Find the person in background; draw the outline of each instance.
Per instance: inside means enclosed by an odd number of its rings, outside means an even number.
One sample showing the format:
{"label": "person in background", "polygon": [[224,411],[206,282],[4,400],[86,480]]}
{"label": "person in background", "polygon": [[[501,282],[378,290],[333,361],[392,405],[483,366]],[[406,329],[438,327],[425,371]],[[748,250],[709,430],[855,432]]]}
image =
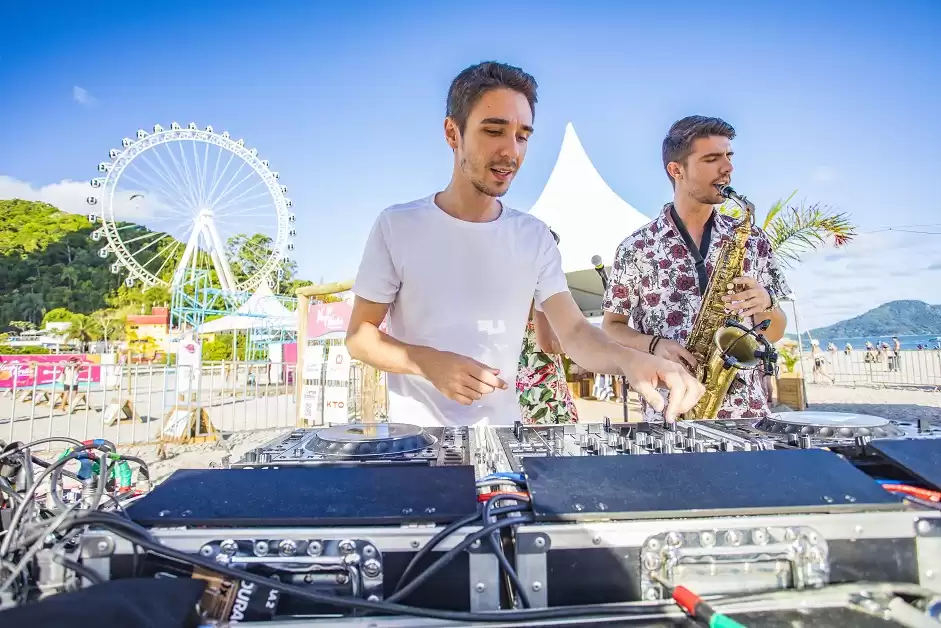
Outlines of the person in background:
{"label": "person in background", "polygon": [[827,378],[831,386],[834,382],[833,377],[828,374],[826,368],[826,364],[828,360],[819,345],[819,341],[815,339],[816,340],[812,340],[812,352],[813,366],[812,375],[813,383],[817,383],[817,376],[819,375]]}
{"label": "person in background", "polygon": [[901,346],[898,337],[892,337],[893,347],[888,356],[888,371],[900,371]]}
{"label": "person in background", "polygon": [[[562,348],[544,313],[535,307],[535,299],[530,310],[530,315],[523,342],[516,385],[523,424],[558,424],[578,422],[577,410],[567,384],[565,367],[561,356]],[[550,229],[557,245],[560,237]]]}

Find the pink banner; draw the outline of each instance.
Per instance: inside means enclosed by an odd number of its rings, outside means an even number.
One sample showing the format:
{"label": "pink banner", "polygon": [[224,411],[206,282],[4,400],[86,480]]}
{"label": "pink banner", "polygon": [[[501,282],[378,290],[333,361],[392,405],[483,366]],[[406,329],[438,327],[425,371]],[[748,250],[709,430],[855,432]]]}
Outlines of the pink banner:
{"label": "pink banner", "polygon": [[282,349],[283,352],[282,357],[282,362],[290,364],[297,364],[297,343],[285,343]]}
{"label": "pink banner", "polygon": [[352,308],[346,301],[331,303],[322,303],[313,305],[309,308],[308,317],[307,338],[314,339],[335,332],[345,332],[350,322]]}
{"label": "pink banner", "polygon": [[0,388],[13,388],[15,383],[16,388],[31,387],[35,384],[49,384],[56,380],[61,380],[65,363],[74,358],[78,359],[77,382],[100,382],[100,356],[91,354],[60,354],[58,355],[0,355]]}
{"label": "pink banner", "polygon": [[[331,303],[322,303],[313,305],[309,308],[308,316],[307,339],[315,339],[330,333],[347,331],[351,318],[352,307],[347,301]],[[379,326],[380,331],[386,332],[386,319]]]}

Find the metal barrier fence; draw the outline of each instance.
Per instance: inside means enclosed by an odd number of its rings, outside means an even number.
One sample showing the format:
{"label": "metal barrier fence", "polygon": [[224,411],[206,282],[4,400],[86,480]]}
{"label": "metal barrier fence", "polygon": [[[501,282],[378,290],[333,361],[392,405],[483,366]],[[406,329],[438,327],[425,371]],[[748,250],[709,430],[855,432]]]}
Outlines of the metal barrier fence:
{"label": "metal barrier fence", "polygon": [[[825,383],[829,381],[824,374],[829,375],[836,384],[853,385],[873,385],[923,387],[941,387],[941,351],[930,349],[924,350],[900,350],[897,357],[893,352],[884,353],[872,352],[867,359],[867,351],[837,352],[822,352],[822,372],[816,373],[816,382]],[[804,352],[802,367],[805,381],[814,382],[814,360],[810,353]]]}
{"label": "metal barrier fence", "polygon": [[[205,362],[199,367],[138,364],[109,365],[83,364],[71,373],[59,363],[52,366],[51,383],[38,383],[39,377],[31,385],[16,387],[17,377],[12,378],[12,387],[0,388],[0,440],[25,442],[52,436],[67,436],[81,440],[104,437],[118,445],[140,444],[179,440],[185,432],[190,437],[206,436],[210,432],[239,432],[283,427],[287,430],[297,425],[295,385],[297,381],[295,365],[264,362],[229,362]],[[350,376],[349,397],[350,420],[355,420],[362,409],[362,385],[361,364],[353,363]],[[192,415],[197,419],[192,430],[186,423]],[[92,369],[100,369],[92,379]]]}

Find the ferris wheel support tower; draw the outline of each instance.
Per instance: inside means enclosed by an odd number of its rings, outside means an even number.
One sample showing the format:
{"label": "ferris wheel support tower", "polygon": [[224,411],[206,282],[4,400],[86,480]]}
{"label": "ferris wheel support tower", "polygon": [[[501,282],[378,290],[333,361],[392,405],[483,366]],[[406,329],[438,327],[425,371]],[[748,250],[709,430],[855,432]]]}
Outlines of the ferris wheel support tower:
{"label": "ferris wheel support tower", "polygon": [[213,211],[207,208],[199,210],[192,233],[175,272],[171,284],[180,285],[183,281],[188,268],[192,265],[195,271],[196,251],[200,249],[200,239],[201,235],[204,242],[204,249],[209,252],[212,264],[216,271],[220,284],[221,289],[228,292],[237,292],[237,284],[231,266],[227,257],[213,219]]}

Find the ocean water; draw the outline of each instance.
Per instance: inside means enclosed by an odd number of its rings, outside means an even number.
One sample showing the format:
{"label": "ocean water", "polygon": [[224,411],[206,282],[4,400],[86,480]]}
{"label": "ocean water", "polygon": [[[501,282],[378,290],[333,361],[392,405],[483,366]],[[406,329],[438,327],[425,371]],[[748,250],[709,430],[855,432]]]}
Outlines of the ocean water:
{"label": "ocean water", "polygon": [[[845,347],[846,343],[850,343],[854,350],[864,350],[867,340],[877,347],[884,341],[890,349],[894,347],[893,336],[850,337],[820,337],[814,336],[814,340],[818,340],[821,348],[825,350],[829,342],[833,342],[841,352]],[[902,335],[898,336],[902,350],[917,350],[919,344],[928,349],[934,349],[941,337],[941,331],[935,334],[923,335]],[[810,351],[811,347],[810,340],[805,332],[801,337],[803,351]]]}

